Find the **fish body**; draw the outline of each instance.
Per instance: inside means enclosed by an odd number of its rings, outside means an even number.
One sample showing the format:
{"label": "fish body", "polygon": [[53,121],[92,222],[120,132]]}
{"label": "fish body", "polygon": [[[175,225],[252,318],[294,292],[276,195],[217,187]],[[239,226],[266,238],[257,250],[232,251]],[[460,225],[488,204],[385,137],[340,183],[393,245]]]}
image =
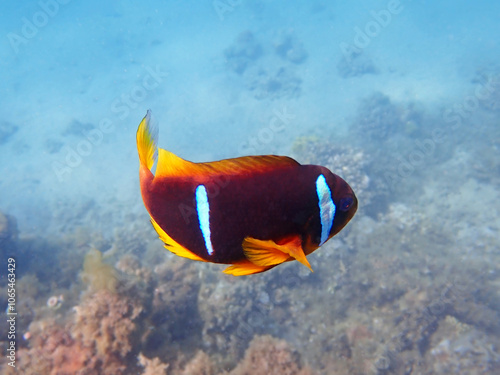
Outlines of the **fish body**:
{"label": "fish body", "polygon": [[[149,110],[138,128],[137,141],[140,163],[140,183],[143,200],[154,227],[169,250],[176,254],[190,259],[216,263],[232,264],[224,272],[235,275],[244,275],[266,271],[283,262],[297,260],[310,268],[306,257],[342,229],[353,216],[357,208],[357,200],[352,190],[344,180],[324,167],[313,165],[302,165],[288,157],[270,155],[262,156],[249,156],[206,163],[193,163],[180,158],[167,150],[157,148],[157,130],[152,124]],[[150,170],[157,159],[157,165],[155,175]]]}

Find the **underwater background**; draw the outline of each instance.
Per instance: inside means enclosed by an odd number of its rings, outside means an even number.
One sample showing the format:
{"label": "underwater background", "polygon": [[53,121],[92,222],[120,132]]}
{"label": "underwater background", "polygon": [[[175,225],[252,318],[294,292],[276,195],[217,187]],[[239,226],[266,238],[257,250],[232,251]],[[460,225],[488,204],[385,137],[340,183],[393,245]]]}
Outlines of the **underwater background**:
{"label": "underwater background", "polygon": [[[1,372],[7,374],[288,374],[500,374],[500,22],[499,1],[260,1],[240,0],[116,2],[66,0],[4,1],[0,4],[0,253],[1,261],[0,322]],[[264,273],[238,278],[221,273],[225,266],[186,260],[166,251],[151,225],[140,195],[135,135],[138,124],[150,108],[161,125],[159,145],[191,161],[205,161],[255,154],[292,155],[298,162],[324,165],[348,181],[359,199],[359,211],[344,230],[309,257],[314,274],[295,261]],[[9,332],[8,259],[15,259],[16,367],[9,366]]]}

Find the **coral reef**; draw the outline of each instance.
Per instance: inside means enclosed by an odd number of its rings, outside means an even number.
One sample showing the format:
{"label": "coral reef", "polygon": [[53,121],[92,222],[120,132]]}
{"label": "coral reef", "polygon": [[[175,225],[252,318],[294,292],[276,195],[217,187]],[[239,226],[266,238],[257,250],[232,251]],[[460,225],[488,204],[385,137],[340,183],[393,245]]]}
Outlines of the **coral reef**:
{"label": "coral reef", "polygon": [[500,160],[499,156],[500,150],[500,128],[498,125],[498,118],[488,110],[480,112],[477,117],[481,116],[480,121],[467,121],[467,126],[464,132],[463,137],[460,141],[461,147],[456,150],[453,156],[461,161],[461,168],[471,177],[485,184],[490,184],[498,186],[500,183]]}
{"label": "coral reef", "polygon": [[3,214],[0,210],[0,260],[3,264],[7,264],[7,258],[14,256],[18,257],[17,246],[18,237],[17,224],[16,219],[12,216]]}
{"label": "coral reef", "polygon": [[447,373],[474,374],[488,374],[498,370],[500,368],[498,354],[495,349],[499,344],[497,340],[493,341],[487,335],[471,326],[462,323],[452,317],[448,316],[440,323],[430,343],[430,349],[427,356],[433,372],[438,374]]}
{"label": "coral reef", "polygon": [[[464,327],[471,324],[491,333],[498,332],[498,313],[484,303],[497,305],[499,296],[494,296],[482,273],[478,275],[475,270],[485,269],[485,265],[471,264],[467,266],[449,262],[458,254],[453,254],[448,245],[452,237],[444,237],[439,228],[431,224],[423,213],[399,206],[390,208],[387,215],[379,218],[376,222],[366,218],[351,230],[346,241],[353,249],[358,249],[355,264],[345,258],[348,271],[346,276],[349,280],[340,287],[336,286],[337,304],[352,306],[349,315],[357,317],[346,320],[348,327],[345,332],[346,338],[335,343],[339,356],[348,357],[349,374],[357,371],[377,373],[382,359],[389,373],[405,373],[411,369],[415,372],[433,365],[435,358],[432,354],[432,344],[439,326],[451,320]],[[483,341],[484,349],[496,347],[497,338],[495,333]],[[500,364],[492,352],[484,366],[497,369]],[[393,250],[387,249],[387,237],[395,240],[400,245]],[[476,279],[465,281],[456,276],[464,273],[471,275],[476,274]],[[483,285],[483,292],[488,298],[477,297],[476,285]],[[369,315],[359,315],[363,306],[372,306]],[[357,358],[362,353],[364,369],[359,368]],[[362,255],[367,249],[378,256]],[[357,307],[352,305],[356,300],[363,304]],[[348,292],[344,294],[345,284],[349,285]],[[415,361],[421,356],[425,357],[424,361]],[[352,295],[356,290],[360,295]],[[459,336],[467,330],[461,330]],[[339,373],[348,373],[346,369]],[[418,250],[419,256],[413,255]]]}
{"label": "coral reef", "polygon": [[421,128],[423,113],[415,103],[401,104],[400,105],[393,103],[389,97],[379,92],[376,92],[364,99],[361,103],[357,117],[351,125],[350,128],[351,133],[369,142],[380,141],[385,141],[389,138],[398,135],[411,135],[416,132]]}
{"label": "coral reef", "polygon": [[[250,328],[249,321],[253,318],[262,316],[258,314],[250,301],[257,299],[258,292],[250,283],[235,283],[228,280],[222,280],[214,284],[206,284],[201,287],[199,295],[199,310],[203,323],[202,334],[204,347],[222,357],[217,359],[222,363],[230,362],[232,358],[241,356],[246,348],[246,339],[251,339],[254,329]],[[259,320],[259,324],[255,324],[257,327],[257,333],[264,333],[266,329],[265,323]]]}
{"label": "coral reef", "polygon": [[81,304],[75,308],[75,313],[74,326],[72,330],[72,336],[77,340],[81,342],[84,346],[92,348],[94,354],[94,358],[98,360],[102,357],[102,361],[109,364],[110,360],[117,362],[121,359],[125,358],[132,348],[132,343],[129,342],[131,333],[135,330],[134,320],[138,317],[143,308],[139,301],[122,297],[105,289],[94,293],[85,298]]}
{"label": "coral reef", "polygon": [[248,72],[245,76],[245,84],[248,90],[252,92],[256,99],[261,99],[292,98],[300,96],[302,80],[288,68],[284,67],[280,67],[275,70],[271,70],[268,68],[260,67]]}
{"label": "coral reef", "polygon": [[143,309],[139,301],[134,300],[112,293],[107,290],[102,290],[94,293],[87,293],[80,304],[74,309],[75,313],[72,319],[64,325],[51,319],[41,320],[33,322],[30,327],[30,336],[29,349],[21,349],[18,353],[18,369],[24,374],[123,374],[127,366],[127,357],[135,344],[132,337],[135,327],[134,321]]}
{"label": "coral reef", "polygon": [[169,365],[163,363],[156,357],[152,359],[146,358],[141,352],[138,357],[139,364],[145,368],[141,375],[165,375]]}
{"label": "coral reef", "polygon": [[368,74],[378,74],[378,70],[375,65],[371,58],[367,57],[365,53],[360,52],[358,53],[353,53],[348,56],[343,56],[339,62],[337,66],[337,71],[341,78],[346,78],[359,77]]}
{"label": "coral reef", "polygon": [[298,39],[291,31],[289,31],[280,33],[274,42],[274,48],[276,53],[282,58],[296,64],[301,64],[307,59],[308,55],[302,43]]}
{"label": "coral reef", "polygon": [[214,366],[208,355],[202,351],[198,351],[196,355],[190,360],[182,370],[173,374],[176,375],[214,375],[215,373]]}
{"label": "coral reef", "polygon": [[[434,170],[427,167],[443,163],[452,158],[455,151],[455,142],[464,142],[458,139],[467,136],[462,132],[451,131],[449,127],[443,126],[442,115],[427,111],[417,101],[395,103],[386,95],[379,93],[375,93],[361,101],[360,107],[356,116],[351,123],[348,130],[348,137],[343,141],[348,141],[350,145],[360,147],[371,161],[368,174],[371,178],[372,188],[383,196],[392,198],[401,199],[422,194],[424,185],[422,181],[432,177]],[[384,210],[389,202],[384,197],[380,202],[380,208]]]}
{"label": "coral reef", "polygon": [[62,136],[72,136],[79,137],[95,128],[95,126],[91,123],[84,123],[76,119],[73,119],[65,128],[62,132],[61,131]]}
{"label": "coral reef", "polygon": [[470,175],[481,182],[490,183],[497,186],[500,185],[500,158],[498,157],[500,150],[500,135],[491,134],[480,147],[474,147],[471,157],[471,164]]}
{"label": "coral reef", "polygon": [[18,235],[16,219],[13,217],[0,212],[0,248],[4,249],[10,246],[17,241],[17,235]]}
{"label": "coral reef", "polygon": [[226,60],[226,63],[229,69],[240,75],[244,73],[248,66],[254,63],[258,58],[262,56],[263,52],[262,46],[257,42],[252,32],[248,31],[244,31],[238,35],[235,42],[231,46],[224,50],[224,56]]}
{"label": "coral reef", "polygon": [[491,66],[483,67],[477,69],[476,74],[472,79],[472,83],[478,84],[483,88],[480,96],[476,95],[479,105],[484,109],[491,112],[496,112],[500,111],[500,67],[495,65]]}
{"label": "coral reef", "polygon": [[7,121],[1,119],[0,124],[0,144],[2,144],[6,143],[9,139],[11,137],[18,131],[19,127],[16,125]]}
{"label": "coral reef", "polygon": [[19,337],[23,336],[26,341],[20,343],[18,354],[18,370],[25,374],[122,374],[129,365],[131,351],[138,351],[140,336],[133,335],[137,327],[135,322],[147,303],[137,284],[131,286],[125,281],[119,284],[114,268],[102,262],[102,253],[92,248],[84,261],[83,280],[89,283],[87,292],[82,295],[78,304],[71,309],[70,303],[76,302],[74,295],[78,295],[79,289],[78,285],[73,285],[71,291],[65,291],[69,297],[67,302],[62,306],[63,294],[57,294],[48,299],[49,285],[38,282],[30,273],[19,280],[17,290],[19,297],[18,307],[23,313],[19,315],[18,328]]}
{"label": "coral reef", "polygon": [[172,256],[169,260],[156,266],[152,275],[154,279],[152,283],[152,300],[148,320],[155,329],[147,334],[143,339],[144,351],[148,356],[152,355],[164,358],[170,356],[160,345],[170,342],[183,343],[187,345],[193,341],[198,341],[202,324],[198,314],[197,303],[198,291],[200,287],[200,281],[194,263]]}
{"label": "coral reef", "polygon": [[[301,95],[302,80],[296,72],[295,66],[304,62],[308,56],[303,45],[294,34],[288,31],[278,34],[272,47],[277,55],[265,55],[266,47],[258,42],[252,32],[244,31],[238,35],[234,43],[223,51],[225,62],[230,71],[236,73],[242,83],[256,99],[294,98]],[[269,63],[278,57],[280,61],[274,65]],[[272,65],[277,67],[270,69]]]}
{"label": "coral reef", "polygon": [[300,363],[300,355],[292,350],[286,341],[282,340],[278,340],[268,335],[255,337],[250,343],[250,345],[246,352],[243,360],[236,368],[229,373],[229,375],[250,375],[257,374],[280,375],[312,375],[313,373],[307,368],[302,367]]}
{"label": "coral reef", "polygon": [[91,363],[93,356],[91,349],[74,340],[69,333],[69,327],[61,325],[52,320],[40,321],[30,327],[30,349],[20,349],[18,352],[18,359],[17,370],[12,371],[20,371],[24,374],[29,375],[49,374],[51,375],[74,374],[90,374],[97,373],[97,369],[92,370],[93,363]]}
{"label": "coral reef", "polygon": [[63,142],[57,139],[52,138],[48,138],[44,143],[45,150],[50,154],[55,154],[59,152],[65,144]]}

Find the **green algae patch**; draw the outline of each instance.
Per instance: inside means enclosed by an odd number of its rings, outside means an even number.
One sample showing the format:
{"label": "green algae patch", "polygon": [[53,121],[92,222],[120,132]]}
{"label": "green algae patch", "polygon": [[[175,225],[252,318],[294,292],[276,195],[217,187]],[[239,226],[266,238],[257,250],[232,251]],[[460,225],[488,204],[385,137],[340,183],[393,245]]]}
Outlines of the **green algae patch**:
{"label": "green algae patch", "polygon": [[115,293],[118,282],[116,271],[111,265],[103,262],[103,257],[102,252],[94,248],[91,248],[84,258],[83,266],[82,279],[85,283],[89,284],[90,288],[96,291],[105,290]]}

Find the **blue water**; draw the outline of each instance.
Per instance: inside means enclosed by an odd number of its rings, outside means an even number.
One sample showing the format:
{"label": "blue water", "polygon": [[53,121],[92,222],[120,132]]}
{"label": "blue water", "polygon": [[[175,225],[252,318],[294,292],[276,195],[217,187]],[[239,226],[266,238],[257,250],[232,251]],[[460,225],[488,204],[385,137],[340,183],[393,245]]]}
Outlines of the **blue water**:
{"label": "blue water", "polygon": [[[490,293],[498,286],[498,219],[500,79],[500,2],[491,1],[331,1],[170,1],[132,2],[28,0],[3,2],[0,11],[0,211],[16,219],[20,239],[30,236],[54,240],[83,229],[107,239],[110,248],[117,229],[156,240],[154,232],[135,233],[134,225],[149,221],[140,196],[135,132],[141,119],[150,108],[160,124],[160,146],[188,160],[207,161],[252,154],[289,154],[307,163],[328,160],[293,153],[296,140],[312,136],[361,151],[366,159],[370,205],[349,224],[357,234],[343,238],[345,249],[363,245],[368,254],[375,254],[384,235],[375,240],[353,240],[377,231],[377,220],[395,228],[416,226],[421,238],[434,238],[430,228],[438,227],[445,249],[464,245],[463,251],[448,261],[460,267],[470,259],[482,259],[493,267],[485,271],[480,261],[470,272],[489,272]],[[476,339],[490,329],[493,358],[470,373],[493,373],[500,368],[497,329],[450,313],[434,329],[438,334],[422,353],[430,364],[442,360],[440,349],[456,353],[458,332],[445,336],[451,318],[469,326],[463,329]],[[401,110],[405,130],[373,137],[361,126],[364,106],[373,93],[380,93]],[[314,371],[333,374],[336,367],[312,350],[302,356]],[[269,333],[288,340],[295,349],[310,336],[302,332],[300,337],[276,327]],[[413,164],[411,151],[419,149],[414,140],[434,142],[431,153]],[[481,297],[490,314],[500,314],[498,293]],[[444,365],[431,367],[436,371],[459,373],[453,354],[448,354]],[[435,273],[431,251],[424,263],[416,266],[423,278]],[[385,234],[389,248],[408,248],[395,232]],[[388,369],[366,368],[366,373],[401,372],[394,363]],[[352,352],[356,352],[352,330],[346,329]],[[442,141],[433,140],[434,128],[445,134]],[[366,306],[363,323],[369,326],[370,314]],[[302,320],[285,309],[293,322]],[[477,94],[490,82],[486,95]],[[320,313],[302,319],[321,319]],[[402,170],[409,159],[411,171]],[[25,274],[37,273],[34,265]],[[432,288],[432,278],[424,286]]]}

